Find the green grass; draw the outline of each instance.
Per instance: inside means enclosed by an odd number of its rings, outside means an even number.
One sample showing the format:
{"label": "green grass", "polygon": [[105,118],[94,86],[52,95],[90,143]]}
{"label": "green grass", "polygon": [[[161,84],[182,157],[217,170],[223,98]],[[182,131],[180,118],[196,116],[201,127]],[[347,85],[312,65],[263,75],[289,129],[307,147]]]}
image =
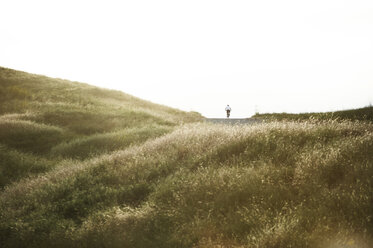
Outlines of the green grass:
{"label": "green grass", "polygon": [[251,125],[220,125],[197,123],[202,117],[196,113],[188,113],[147,102],[120,92],[101,89],[84,84],[46,77],[0,68],[0,149],[0,247],[188,247],[328,247],[369,248],[373,241],[373,125],[367,116],[370,108],[342,113],[350,117],[313,116],[300,115],[296,118]]}

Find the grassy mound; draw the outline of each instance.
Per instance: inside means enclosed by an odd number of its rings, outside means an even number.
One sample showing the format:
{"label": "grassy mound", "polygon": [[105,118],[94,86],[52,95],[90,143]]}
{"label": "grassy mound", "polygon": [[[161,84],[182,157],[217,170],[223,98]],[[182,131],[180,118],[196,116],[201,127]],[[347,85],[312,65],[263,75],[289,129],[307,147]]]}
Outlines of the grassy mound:
{"label": "grassy mound", "polygon": [[0,118],[0,142],[8,146],[22,151],[31,152],[39,154],[48,152],[50,149],[50,147],[59,143],[64,140],[64,133],[62,129],[58,127],[41,124],[36,123],[29,121],[4,120]]}
{"label": "grassy mound", "polygon": [[353,120],[366,121],[373,122],[373,106],[369,106],[363,108],[347,110],[331,112],[317,113],[311,113],[291,114],[287,113],[257,114],[252,117],[260,118],[268,120],[278,120],[276,121],[287,120],[293,121],[300,120],[307,120],[311,119],[324,120]]}
{"label": "grassy mound", "polygon": [[[89,157],[122,149],[130,145],[138,144],[172,131],[176,126],[184,123],[200,121],[202,118],[200,114],[192,112],[188,113],[146,101],[140,99],[118,91],[108,90],[81,83],[26,73],[0,67],[0,145],[3,151],[0,171],[5,172],[0,175],[2,186],[32,174],[45,172],[54,166],[37,166],[32,162],[25,162],[19,159],[13,159],[17,154],[26,161],[36,159],[47,160],[54,164],[58,164],[64,159],[85,159]],[[39,167],[44,169],[38,170],[34,167]]]}
{"label": "grassy mound", "polygon": [[138,128],[124,129],[114,132],[91,135],[91,136],[74,139],[68,142],[60,144],[54,147],[51,152],[52,156],[60,156],[64,157],[84,159],[117,150],[120,150],[132,145],[141,143],[149,139],[161,136],[171,131],[171,127],[165,126],[156,126],[152,125]]}
{"label": "grassy mound", "polygon": [[77,163],[66,163],[41,177],[24,180],[5,189],[0,195],[0,240],[2,247],[52,247],[291,247],[323,247],[344,246],[369,247],[373,231],[373,152],[373,126],[367,123],[326,121],[328,122],[274,123],[251,126],[223,126],[200,124],[181,127],[169,134],[122,151]]}
{"label": "grassy mound", "polygon": [[142,100],[119,91],[109,90],[103,89],[85,84],[66,80],[49,78],[44,76],[36,75],[4,68],[0,67],[0,93],[2,96],[0,99],[0,114],[28,113],[22,118],[42,123],[63,127],[76,133],[86,135],[117,130],[123,128],[135,127],[148,124],[173,125],[201,120],[201,115],[193,112],[188,113],[175,109]]}
{"label": "grassy mound", "polygon": [[11,149],[3,145],[0,145],[0,189],[14,181],[16,181],[24,177],[41,173],[45,172],[51,169],[55,164],[49,160],[41,158],[37,156],[27,153],[23,153],[18,151],[14,149]]}

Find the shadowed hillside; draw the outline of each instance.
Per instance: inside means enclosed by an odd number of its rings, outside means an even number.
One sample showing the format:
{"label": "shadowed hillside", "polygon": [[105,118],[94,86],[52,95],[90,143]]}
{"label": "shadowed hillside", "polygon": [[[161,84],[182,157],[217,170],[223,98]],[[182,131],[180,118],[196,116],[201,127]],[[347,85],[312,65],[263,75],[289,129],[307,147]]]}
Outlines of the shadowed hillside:
{"label": "shadowed hillside", "polygon": [[[2,92],[12,92],[2,109],[3,114],[0,118],[0,180],[2,188],[0,192],[0,247],[116,247],[141,248],[145,247],[174,248],[250,247],[255,248],[320,247],[370,248],[373,240],[373,124],[367,121],[355,121],[336,119],[320,120],[313,118],[303,121],[277,121],[247,125],[226,125],[206,123],[186,123],[201,120],[197,113],[187,113],[142,101],[119,92],[100,89],[91,86],[37,76],[4,69]],[[18,73],[21,83],[12,85],[12,76]],[[71,94],[65,93],[73,87],[79,88]],[[50,93],[42,88],[45,83]]]}

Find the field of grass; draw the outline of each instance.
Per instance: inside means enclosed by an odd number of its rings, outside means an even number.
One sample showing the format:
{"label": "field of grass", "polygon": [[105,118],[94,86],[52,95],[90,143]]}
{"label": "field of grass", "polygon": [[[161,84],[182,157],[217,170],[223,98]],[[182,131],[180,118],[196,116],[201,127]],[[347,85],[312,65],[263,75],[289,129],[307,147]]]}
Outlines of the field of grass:
{"label": "field of grass", "polygon": [[[113,92],[99,89],[103,92],[91,97],[92,106],[87,110],[91,117],[88,129],[77,128],[85,119],[74,119],[78,110],[82,112],[83,105],[72,103],[70,96],[60,99],[57,105],[31,97],[25,107],[8,104],[0,120],[0,247],[192,247],[272,247],[369,248],[373,242],[373,123],[366,121],[337,120],[275,121],[251,125],[222,125],[202,123],[197,113],[186,113],[158,105],[145,102],[141,108],[135,108],[130,98],[110,99]],[[117,111],[133,111],[142,113],[138,119],[121,119]],[[87,102],[91,91],[81,91],[81,102]],[[101,114],[112,115],[112,122],[101,122]],[[76,84],[84,89],[91,86]],[[123,109],[115,108],[120,103]],[[76,107],[66,108],[70,104]],[[17,107],[18,111],[9,110]]]}
{"label": "field of grass", "polygon": [[[142,100],[118,91],[103,89],[86,84],[59,79],[55,79],[0,67],[0,148],[2,152],[0,156],[0,187],[27,176],[45,172],[53,168],[64,159],[84,160],[102,154],[122,149],[171,132],[174,128],[184,123],[200,121],[203,116],[192,112],[188,113]],[[47,161],[40,164],[38,161]]]}
{"label": "field of grass", "polygon": [[252,117],[260,118],[273,121],[274,119],[279,121],[284,120],[290,121],[305,120],[313,119],[322,120],[353,120],[366,121],[373,122],[373,106],[367,106],[367,107],[356,109],[347,110],[330,112],[310,113],[295,114],[283,113],[274,113],[260,114],[256,114]]}

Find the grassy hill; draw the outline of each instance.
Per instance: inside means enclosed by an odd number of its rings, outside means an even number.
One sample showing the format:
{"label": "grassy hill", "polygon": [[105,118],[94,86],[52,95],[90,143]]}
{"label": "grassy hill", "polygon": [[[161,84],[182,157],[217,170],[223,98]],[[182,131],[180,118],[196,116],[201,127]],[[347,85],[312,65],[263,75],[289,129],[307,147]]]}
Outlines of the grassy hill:
{"label": "grassy hill", "polygon": [[[230,126],[201,123],[188,123],[199,118],[198,114],[181,112],[145,102],[141,111],[131,103],[131,97],[123,94],[122,109],[115,109],[121,100],[111,101],[110,97],[91,97],[94,103],[89,111],[91,130],[77,128],[85,119],[76,120],[75,125],[64,121],[74,109],[61,106],[67,102],[61,99],[60,107],[44,106],[46,102],[30,98],[20,111],[14,114],[10,109],[15,108],[18,100],[8,106],[1,118],[2,127],[0,153],[3,182],[7,185],[0,192],[0,247],[202,247],[354,247],[371,248],[373,236],[373,124],[369,122],[342,120],[275,121],[263,124]],[[151,116],[126,121],[119,116],[129,109]],[[101,114],[111,114],[117,118],[113,125],[101,124]],[[86,102],[90,95],[82,93],[80,102]],[[63,82],[81,87],[83,93],[88,85]],[[57,113],[53,119],[44,113]],[[146,111],[147,107],[154,106],[154,111]],[[102,107],[108,111],[94,112]],[[34,146],[30,142],[31,138],[36,140]],[[78,109],[82,104],[74,102]],[[99,89],[107,94],[113,92]]]}
{"label": "grassy hill", "polygon": [[366,121],[373,122],[373,106],[369,106],[363,108],[347,110],[330,112],[310,113],[292,114],[286,113],[276,113],[256,114],[252,117],[267,119],[265,120],[294,120],[292,121],[301,120],[315,119],[320,120],[353,120]]}
{"label": "grassy hill", "polygon": [[62,159],[84,159],[124,148],[164,134],[169,132],[182,123],[194,122],[203,118],[197,113],[188,113],[164,106],[145,101],[118,91],[103,89],[86,84],[59,79],[55,79],[0,67],[0,148],[3,152],[0,156],[0,188],[14,180],[39,172],[44,172],[52,168]]}

